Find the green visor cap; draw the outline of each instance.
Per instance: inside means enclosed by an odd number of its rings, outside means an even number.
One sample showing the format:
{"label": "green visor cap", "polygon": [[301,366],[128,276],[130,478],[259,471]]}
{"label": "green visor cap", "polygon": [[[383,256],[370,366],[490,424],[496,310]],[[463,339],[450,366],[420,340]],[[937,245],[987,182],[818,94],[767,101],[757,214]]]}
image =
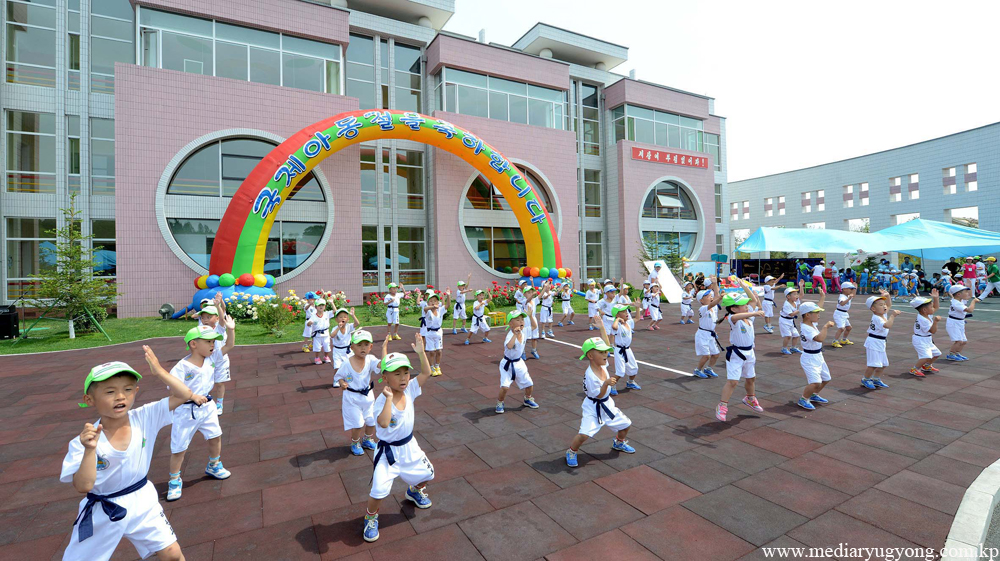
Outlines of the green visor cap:
{"label": "green visor cap", "polygon": [[202,314],[219,315],[218,311],[216,307],[212,305],[207,305],[200,310],[199,315]]}
{"label": "green visor cap", "polygon": [[353,332],[351,339],[351,344],[358,344],[364,341],[373,342],[373,336],[369,331],[365,330],[358,330]]}
{"label": "green visor cap", "polygon": [[525,317],[528,315],[524,312],[519,310],[513,310],[507,314],[506,323],[510,323],[514,319],[521,317]]}
{"label": "green visor cap", "polygon": [[187,346],[192,340],[196,339],[219,340],[223,339],[223,335],[219,333],[211,327],[203,325],[203,326],[194,327],[189,330],[185,336],[185,345]]}
{"label": "green visor cap", "polygon": [[483,290],[476,290],[474,294],[476,296],[478,296],[487,293]]}
{"label": "green visor cap", "polygon": [[735,294],[726,294],[723,299],[721,303],[723,307],[744,305],[750,303],[750,298],[743,294],[733,295]]}
{"label": "green visor cap", "polygon": [[348,309],[344,308],[339,308],[335,311],[334,316],[335,316],[340,314],[341,313],[349,314],[350,313]]}
{"label": "green visor cap", "polygon": [[[141,380],[141,375],[124,362],[118,361],[113,361],[93,367],[85,379],[84,393],[87,393],[92,383],[103,381],[121,373],[127,373],[134,376],[137,380]],[[84,403],[78,403],[81,408],[90,407]]]}
{"label": "green visor cap", "polygon": [[617,316],[619,313],[624,312],[628,312],[630,311],[630,307],[625,305],[618,305],[613,307],[612,312],[612,316]]}
{"label": "green visor cap", "polygon": [[611,347],[605,343],[603,339],[599,337],[593,337],[586,340],[582,347],[583,354],[580,356],[579,360],[585,360],[587,353],[591,350],[606,351],[610,351]]}
{"label": "green visor cap", "polygon": [[384,372],[391,372],[403,367],[412,368],[411,364],[407,356],[402,353],[395,352],[387,355],[382,359],[381,370]]}
{"label": "green visor cap", "polygon": [[389,283],[387,286],[387,288],[391,289],[392,288],[396,288],[398,287],[396,283]]}

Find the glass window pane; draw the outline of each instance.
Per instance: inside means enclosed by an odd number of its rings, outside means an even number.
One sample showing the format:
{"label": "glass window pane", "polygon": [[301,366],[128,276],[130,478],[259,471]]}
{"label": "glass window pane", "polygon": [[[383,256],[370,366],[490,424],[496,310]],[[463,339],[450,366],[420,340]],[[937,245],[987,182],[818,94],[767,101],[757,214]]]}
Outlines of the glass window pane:
{"label": "glass window pane", "polygon": [[379,176],[376,172],[376,166],[374,162],[375,154],[375,147],[363,146],[361,148],[360,180],[361,184],[361,203],[363,207],[374,208],[376,205],[377,187]]}
{"label": "glass window pane", "polygon": [[56,10],[47,7],[28,4],[11,2],[7,4],[7,21],[12,24],[27,24],[44,27],[52,29],[56,28]]}
{"label": "glass window pane", "polygon": [[336,44],[326,43],[304,39],[287,35],[282,36],[282,50],[287,52],[289,51],[305,55],[332,60],[340,61],[340,47]]}
{"label": "glass window pane", "polygon": [[650,144],[654,144],[654,135],[653,122],[642,119],[634,119],[635,127],[635,141]]}
{"label": "glass window pane", "polygon": [[528,123],[532,125],[547,127],[554,127],[552,109],[552,103],[544,101],[528,98],[528,110],[529,114]]}
{"label": "glass window pane", "polygon": [[589,121],[583,121],[583,136],[584,142],[595,143],[599,143],[599,125],[597,122]]}
{"label": "glass window pane", "polygon": [[482,262],[491,266],[491,258],[490,254],[491,246],[491,228],[471,227],[467,226],[465,229],[466,236],[477,258]]}
{"label": "glass window pane", "polygon": [[[114,119],[91,118],[91,129],[90,133],[92,138],[100,138],[113,140],[115,137],[115,123]],[[79,134],[78,123],[77,121],[77,135]]]}
{"label": "glass window pane", "polygon": [[280,85],[280,53],[273,51],[250,47],[249,52],[250,62],[249,79],[253,82],[276,85]]}
{"label": "glass window pane", "polygon": [[452,68],[446,68],[446,81],[473,86],[485,89],[488,87],[488,81],[487,76],[464,71]]}
{"label": "glass window pane", "polygon": [[674,124],[679,124],[679,116],[674,114],[658,111],[654,111],[654,117],[655,121],[663,123]]}
{"label": "glass window pane", "polygon": [[46,113],[36,113],[20,111],[7,111],[7,130],[12,131],[31,132],[45,134],[55,134],[55,115]]}
{"label": "glass window pane", "polygon": [[502,271],[507,267],[514,269],[525,264],[526,260],[526,252],[522,234],[519,228],[493,228],[493,249],[492,254],[493,262],[492,266],[495,270]]}
{"label": "glass window pane", "polygon": [[508,120],[507,94],[491,91],[489,94],[489,115],[491,119],[503,120],[504,121]]}
{"label": "glass window pane", "polygon": [[209,264],[211,252],[218,226],[220,221],[215,220],[173,218],[167,218],[168,226],[175,241],[188,256],[207,270]]}
{"label": "glass window pane", "polygon": [[100,140],[91,139],[91,170],[93,175],[110,176],[115,176],[115,161],[114,141]]}
{"label": "glass window pane", "polygon": [[690,129],[682,129],[685,145],[682,147],[691,151],[698,151],[698,131]]}
{"label": "glass window pane", "polygon": [[115,220],[94,220],[92,223],[92,233],[95,238],[113,239],[116,237],[115,230]]}
{"label": "glass window pane", "polygon": [[8,133],[7,140],[7,170],[44,172],[52,174],[55,170],[55,137]]}
{"label": "glass window pane", "polygon": [[[91,7],[93,14],[118,18],[131,21],[133,17],[133,10],[129,0],[101,0],[96,2],[91,2]],[[79,3],[76,8],[79,9]]]}
{"label": "glass window pane", "polygon": [[681,130],[678,126],[670,125],[668,127],[669,143],[669,147],[677,148],[681,148]]}
{"label": "glass window pane", "polygon": [[522,96],[527,95],[527,84],[494,77],[489,77],[488,83],[491,90],[515,94],[522,95]]}
{"label": "glass window pane", "polygon": [[326,61],[326,93],[340,95],[340,63],[336,61]]}
{"label": "glass window pane", "polygon": [[162,32],[162,68],[206,75],[213,75],[212,48],[212,40],[166,32]]}
{"label": "glass window pane", "polygon": [[660,146],[668,146],[668,140],[667,125],[663,123],[656,122],[654,125],[655,139],[655,143]]}
{"label": "glass window pane", "polygon": [[[6,56],[8,61],[25,63],[49,67],[55,67],[56,32],[52,30],[20,26],[8,23],[7,28],[7,45]],[[34,85],[47,85],[45,84],[30,84]],[[55,84],[48,84],[49,88]]]}
{"label": "glass window pane", "polygon": [[297,222],[281,221],[281,251],[283,272],[286,273],[300,266],[315,250],[323,236],[325,228],[324,224],[320,223]]}
{"label": "glass window pane", "polygon": [[[419,243],[407,242],[405,243],[398,243],[398,249],[397,258],[400,270],[425,270],[424,251],[424,243]],[[422,230],[422,228],[417,229]]]}
{"label": "glass window pane", "polygon": [[281,47],[279,34],[265,31],[232,25],[220,22],[216,22],[215,29],[216,39],[259,46],[277,50]]}
{"label": "glass window pane", "polygon": [[[376,107],[376,100],[374,83],[370,82],[362,82],[348,79],[346,84],[347,86],[347,96],[359,99],[359,109],[370,109]],[[357,66],[348,63],[348,71],[350,71],[352,66]]]}
{"label": "glass window pane", "polygon": [[528,96],[554,102],[560,103],[565,101],[565,92],[561,90],[557,90],[528,84]]}
{"label": "glass window pane", "polygon": [[347,68],[347,78],[370,82],[374,82],[374,67],[353,63],[348,63]]}
{"label": "glass window pane", "polygon": [[91,17],[91,35],[109,38],[119,39],[131,43],[133,37],[134,29],[131,21],[124,21],[100,17]]}
{"label": "glass window pane", "polygon": [[585,84],[581,84],[581,100],[583,106],[587,107],[598,108],[598,91],[597,87]]}
{"label": "glass window pane", "polygon": [[412,90],[408,88],[396,88],[395,101],[395,109],[407,111],[421,112],[421,94],[419,90]]}
{"label": "glass window pane", "polygon": [[488,117],[488,98],[487,91],[464,86],[458,86],[458,112],[462,114],[483,117]]}
{"label": "glass window pane", "polygon": [[115,62],[133,63],[134,59],[134,53],[131,44],[97,37],[91,37],[91,68],[93,73],[92,80],[92,89],[98,93],[114,94],[114,66]]}
{"label": "glass window pane", "polygon": [[220,77],[229,78],[246,81],[248,78],[248,46],[216,41],[216,75]]}
{"label": "glass window pane", "polygon": [[703,125],[701,120],[680,116],[679,121],[680,126],[685,127],[692,128],[698,130],[702,130]]}
{"label": "glass window pane", "polygon": [[349,44],[347,48],[346,57],[348,61],[364,63],[370,65],[374,65],[374,42],[372,38],[358,35],[350,34]]}
{"label": "glass window pane", "polygon": [[420,74],[420,48],[395,43],[394,64],[396,70],[404,71],[416,74]]}
{"label": "glass window pane", "polygon": [[144,25],[149,25],[154,27],[196,34],[206,37],[211,37],[213,34],[213,26],[212,21],[195,18],[172,13],[164,12],[144,8],[141,10],[140,23]]}
{"label": "glass window pane", "polygon": [[320,59],[286,53],[282,53],[283,67],[283,86],[321,92],[325,91],[324,84],[324,62]]}
{"label": "glass window pane", "polygon": [[219,143],[215,142],[203,148],[187,158],[175,174],[168,187],[167,194],[178,194],[208,196],[220,196]]}
{"label": "glass window pane", "polygon": [[654,111],[650,109],[645,108],[632,105],[626,105],[626,114],[629,116],[642,118],[652,120],[654,119]]}

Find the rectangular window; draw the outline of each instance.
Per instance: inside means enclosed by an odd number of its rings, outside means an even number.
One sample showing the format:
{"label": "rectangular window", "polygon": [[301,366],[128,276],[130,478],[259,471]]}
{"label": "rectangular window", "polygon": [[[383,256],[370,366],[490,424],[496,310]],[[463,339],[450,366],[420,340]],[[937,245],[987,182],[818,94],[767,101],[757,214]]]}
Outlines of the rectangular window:
{"label": "rectangular window", "polygon": [[660,258],[674,255],[682,257],[689,257],[695,245],[697,234],[693,233],[686,233],[655,231],[642,231],[644,241],[656,243],[656,252],[653,258]]}
{"label": "rectangular window", "polygon": [[371,109],[376,107],[375,78],[374,53],[375,47],[374,38],[351,34],[346,54],[346,92],[348,96],[358,98],[360,109]]}
{"label": "rectangular window", "polygon": [[66,115],[67,127],[67,185],[70,193],[79,194],[81,189],[81,157],[80,134],[80,119],[78,116]]}
{"label": "rectangular window", "polygon": [[378,253],[377,226],[373,225],[362,225],[362,261],[363,287],[378,287]]}
{"label": "rectangular window", "polygon": [[599,279],[604,276],[603,259],[602,232],[598,231],[589,231],[585,232],[586,278],[592,278]]}
{"label": "rectangular window", "polygon": [[867,182],[865,182],[860,184],[860,193],[859,195],[861,203],[861,206],[869,206],[869,186]]}
{"label": "rectangular window", "polygon": [[802,213],[811,213],[812,209],[812,202],[811,198],[812,192],[802,193]]}
{"label": "rectangular window", "polygon": [[721,254],[725,254],[724,247],[724,235],[720,234],[716,234],[716,253]]}
{"label": "rectangular window", "polygon": [[956,194],[957,190],[956,167],[942,168],[942,176],[943,194],[946,195]]}
{"label": "rectangular window", "polygon": [[825,190],[818,190],[817,193],[817,199],[816,197],[817,205],[817,211],[820,212],[825,210]]}
{"label": "rectangular window", "polygon": [[781,216],[785,215],[785,197],[783,196],[779,196],[778,199],[778,212],[779,216]]}
{"label": "rectangular window", "polygon": [[444,111],[550,128],[562,129],[565,125],[564,115],[566,103],[566,95],[564,91],[536,86],[464,71],[453,68],[445,68],[443,72],[444,102]]}
{"label": "rectangular window", "polygon": [[594,170],[584,169],[585,213],[585,217],[601,217],[601,183],[600,170]]}
{"label": "rectangular window", "polygon": [[466,238],[468,239],[479,260],[491,268],[498,271],[505,271],[508,266],[513,271],[526,260],[526,251],[522,233],[519,228],[496,227],[475,227],[465,226]]}
{"label": "rectangular window", "polygon": [[914,173],[909,175],[909,180],[907,188],[908,196],[909,200],[919,200],[919,174]]}
{"label": "rectangular window", "polygon": [[[396,195],[398,199],[398,208],[413,210],[420,210],[424,209],[423,161],[424,151],[396,149]],[[422,282],[415,284],[426,284]]]}
{"label": "rectangular window", "polygon": [[848,185],[843,187],[843,194],[844,208],[853,208],[854,204],[854,197],[853,193],[854,187],[853,185]]}
{"label": "rectangular window", "polygon": [[750,208],[749,201],[744,201],[742,202],[743,214],[743,219],[747,221],[750,217]]}
{"label": "rectangular window", "polygon": [[721,167],[720,136],[712,133],[705,133],[705,146],[706,150],[712,157],[715,171],[721,171]]}
{"label": "rectangular window", "polygon": [[[421,48],[395,43],[394,48],[395,109],[407,111],[422,112],[421,97],[422,77],[420,61],[421,53]],[[386,60],[383,65],[387,64]]]}
{"label": "rectangular window", "polygon": [[730,209],[731,221],[737,221],[739,218],[739,202],[732,202],[730,205]]}
{"label": "rectangular window", "polygon": [[392,275],[393,268],[391,259],[392,253],[392,226],[383,226],[383,237],[384,251],[381,257],[384,259],[383,276],[383,287],[394,281],[393,280]]}
{"label": "rectangular window", "polygon": [[6,134],[7,146],[6,169],[7,191],[12,192],[41,193],[55,193],[55,118],[52,114],[17,111],[6,111]]}
{"label": "rectangular window", "polygon": [[6,35],[6,82],[55,88],[55,66],[57,40],[55,31],[57,14],[54,2],[35,2],[31,3],[18,0],[10,0],[6,2],[7,12]]}
{"label": "rectangular window", "polygon": [[890,202],[900,202],[902,189],[901,182],[901,177],[894,177],[889,179],[890,185],[889,198]]}
{"label": "rectangular window", "polygon": [[79,9],[79,1],[70,3],[67,13],[67,26],[68,30],[67,41],[67,89],[77,91],[80,89],[80,21],[81,15]]}
{"label": "rectangular window", "polygon": [[714,200],[715,202],[715,220],[717,224],[721,224],[723,221],[723,201],[722,184],[715,184]]}
{"label": "rectangular window", "polygon": [[382,178],[381,170],[377,170],[376,157],[376,148],[373,146],[362,145],[360,158],[361,186],[361,207],[375,208],[377,204],[378,185]]}
{"label": "rectangular window", "polygon": [[115,192],[115,142],[114,119],[91,118],[91,194],[96,195],[108,195],[113,196]]}
{"label": "rectangular window", "polygon": [[92,220],[92,246],[94,250],[94,260],[98,263],[94,270],[95,274],[107,277],[116,277],[116,243],[115,220]]}
{"label": "rectangular window", "polygon": [[764,211],[765,217],[772,217],[774,210],[774,198],[765,198],[764,203]]}
{"label": "rectangular window", "polygon": [[979,228],[979,215],[978,206],[971,206],[973,207],[968,207],[949,209],[946,212],[950,220],[954,224],[974,228]]}
{"label": "rectangular window", "polygon": [[974,181],[969,181],[966,183],[967,191],[970,192],[974,192],[978,190],[978,181],[972,180]]}
{"label": "rectangular window", "polygon": [[6,274],[7,282],[7,300],[33,296],[37,283],[30,276],[53,270],[56,264],[55,256],[52,252],[55,248],[56,219],[7,218],[5,235],[7,250]]}
{"label": "rectangular window", "polygon": [[805,228],[812,229],[825,229],[825,222],[814,222],[812,223],[806,223],[803,225]]}
{"label": "rectangular window", "polygon": [[585,84],[581,84],[581,108],[582,116],[584,153],[590,155],[600,155],[600,121],[599,100],[598,87]]}
{"label": "rectangular window", "polygon": [[397,260],[399,264],[399,281],[405,286],[426,285],[425,245],[424,232],[424,227],[417,227],[397,226],[398,247]]}
{"label": "rectangular window", "polygon": [[965,173],[968,174],[977,173],[977,164],[975,163],[971,163],[966,165],[966,169]]}
{"label": "rectangular window", "polygon": [[866,217],[865,218],[849,219],[847,221],[847,227],[848,231],[855,232],[862,232],[866,233],[870,231],[870,219]]}
{"label": "rectangular window", "polygon": [[974,192],[978,190],[978,178],[977,171],[978,167],[976,163],[970,163],[965,166],[965,171],[964,180],[967,192]]}
{"label": "rectangular window", "polygon": [[717,171],[721,170],[720,136],[703,132],[703,121],[656,110],[626,104],[612,110],[612,125],[615,131],[613,143],[623,139],[650,144],[712,154],[714,158],[714,166]]}
{"label": "rectangular window", "polygon": [[132,8],[129,0],[106,0],[92,3],[90,49],[91,71],[91,90],[96,93],[114,94],[114,62],[134,63],[134,54],[133,41],[134,33]]}
{"label": "rectangular window", "polygon": [[893,214],[892,219],[894,225],[904,224],[904,223],[920,218],[920,213],[906,213],[902,214],[894,215]]}

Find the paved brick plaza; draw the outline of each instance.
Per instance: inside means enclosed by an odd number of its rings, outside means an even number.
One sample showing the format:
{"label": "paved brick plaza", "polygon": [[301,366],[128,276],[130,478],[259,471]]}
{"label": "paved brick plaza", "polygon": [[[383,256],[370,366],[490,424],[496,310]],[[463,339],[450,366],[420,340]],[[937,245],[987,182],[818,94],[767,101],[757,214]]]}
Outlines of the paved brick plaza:
{"label": "paved brick plaza", "polygon": [[[183,499],[163,504],[189,561],[213,559],[528,559],[712,559],[763,558],[760,545],[834,547],[844,542],[857,547],[942,547],[966,487],[1000,455],[1000,378],[994,353],[1000,325],[970,322],[969,363],[942,363],[942,373],[920,380],[903,373],[912,362],[908,315],[903,315],[889,340],[890,390],[866,391],[857,384],[864,361],[863,328],[850,348],[825,350],[834,378],[824,395],[834,403],[810,414],[792,405],[804,382],[796,357],[780,356],[778,336],[758,335],[758,391],[764,415],[735,404],[728,424],[716,423],[713,413],[722,380],[702,380],[640,365],[641,392],[624,392],[615,400],[634,421],[630,439],[636,455],[612,454],[607,430],[584,446],[576,471],[564,466],[564,453],[579,424],[582,369],[577,348],[548,342],[541,343],[542,361],[528,361],[541,410],[522,410],[517,389],[508,395],[506,415],[494,415],[501,331],[494,330],[494,344],[460,346],[461,337],[445,336],[444,376],[429,381],[417,403],[417,438],[437,470],[428,492],[435,505],[425,512],[399,501],[405,487],[399,480],[381,512],[381,540],[366,545],[360,535],[372,459],[349,456],[340,413],[341,391],[331,389],[332,367],[312,365],[296,345],[241,347],[232,352],[234,381],[227,395],[222,457],[234,476],[223,482],[201,477],[207,453],[204,441],[196,438],[188,456]],[[81,497],[57,477],[68,442],[94,414],[76,407],[84,374],[92,365],[115,358],[141,365],[141,344],[0,359],[0,559],[60,559]],[[655,333],[638,332],[633,346],[639,360],[688,372],[693,366],[693,326],[672,324]],[[162,430],[150,476],[162,494],[166,489],[169,430]],[[166,366],[183,357],[181,340],[158,340],[151,344]],[[579,344],[591,333],[579,325],[556,332],[562,340]],[[149,382],[139,397],[144,402],[165,395],[165,390]],[[114,559],[137,559],[135,549],[124,541]],[[392,344],[401,351],[414,331],[403,327],[404,341]]]}

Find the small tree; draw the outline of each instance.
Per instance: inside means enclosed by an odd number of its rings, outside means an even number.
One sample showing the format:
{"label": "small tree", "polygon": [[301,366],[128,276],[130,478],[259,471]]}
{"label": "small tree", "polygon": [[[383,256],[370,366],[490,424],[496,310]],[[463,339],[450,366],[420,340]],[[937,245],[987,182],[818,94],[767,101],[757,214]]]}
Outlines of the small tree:
{"label": "small tree", "polygon": [[654,236],[643,236],[639,241],[639,251],[637,255],[641,268],[640,270],[644,270],[646,261],[662,261],[672,273],[678,277],[683,274],[683,260],[680,251],[680,245],[678,240],[672,239],[666,242],[666,251],[661,251],[661,246],[657,241]]}
{"label": "small tree", "polygon": [[61,209],[66,224],[61,228],[47,232],[48,236],[56,238],[55,248],[43,248],[43,258],[49,258],[55,261],[55,265],[42,273],[32,276],[38,283],[35,299],[30,302],[33,306],[44,309],[51,306],[67,319],[74,321],[74,329],[83,332],[96,330],[97,326],[93,323],[87,313],[100,322],[108,316],[107,308],[115,304],[116,288],[113,280],[102,277],[100,273],[95,271],[99,264],[93,256],[100,247],[88,248],[89,242],[94,236],[83,236],[81,228],[80,213],[75,207],[76,194],[72,194],[68,208]]}

